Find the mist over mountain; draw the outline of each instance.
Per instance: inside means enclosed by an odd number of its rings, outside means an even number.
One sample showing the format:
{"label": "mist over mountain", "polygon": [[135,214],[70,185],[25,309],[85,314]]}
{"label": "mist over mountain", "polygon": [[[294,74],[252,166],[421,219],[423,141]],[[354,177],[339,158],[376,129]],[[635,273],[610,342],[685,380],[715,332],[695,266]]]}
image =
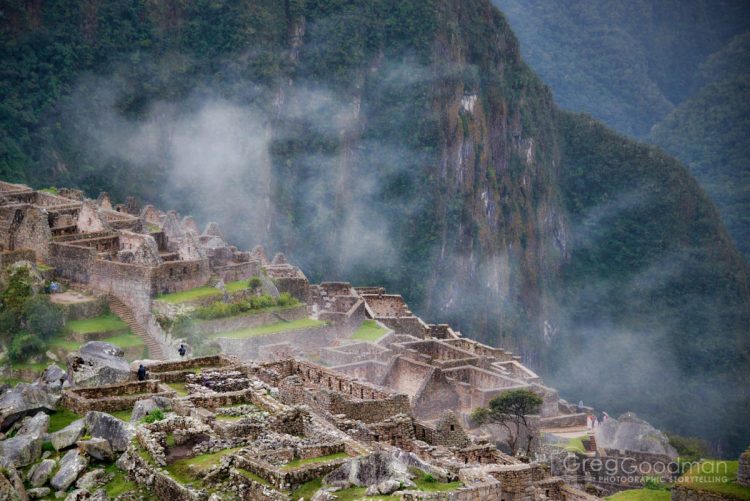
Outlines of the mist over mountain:
{"label": "mist over mountain", "polygon": [[682,160],[716,204],[731,235],[746,258],[750,256],[750,190],[748,153],[750,146],[746,103],[750,101],[746,81],[750,74],[749,44],[750,36],[750,7],[747,2],[730,0],[714,2],[699,0],[657,2],[649,0],[626,2],[577,0],[573,2],[494,0],[495,4],[507,14],[520,40],[523,56],[552,89],[557,103],[567,109],[587,112],[620,132],[654,143]]}
{"label": "mist over mountain", "polygon": [[[708,438],[725,453],[740,450],[750,439],[747,386],[750,364],[748,268],[725,229],[716,208],[681,163],[658,150],[617,134],[589,117],[557,109],[548,87],[524,62],[508,20],[487,0],[365,0],[201,1],[191,2],[4,2],[1,19],[0,76],[0,176],[36,185],[75,185],[94,195],[105,189],[116,199],[132,194],[177,210],[221,223],[234,242],[283,251],[314,280],[340,280],[383,286],[405,296],[413,310],[429,321],[448,321],[469,337],[513,348],[570,399],[580,399],[613,413],[631,409],[669,430]],[[646,106],[662,110],[647,120],[637,117],[634,129],[666,115],[689,90],[668,85],[651,96]],[[710,55],[738,30],[729,27],[719,41],[699,39]],[[672,81],[660,73],[653,81]]]}

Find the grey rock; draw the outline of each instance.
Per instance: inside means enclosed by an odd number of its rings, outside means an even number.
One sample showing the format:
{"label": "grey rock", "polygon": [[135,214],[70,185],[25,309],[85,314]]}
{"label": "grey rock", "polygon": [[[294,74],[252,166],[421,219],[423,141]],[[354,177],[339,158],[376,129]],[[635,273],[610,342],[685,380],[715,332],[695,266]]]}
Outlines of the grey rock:
{"label": "grey rock", "polygon": [[17,492],[15,487],[11,481],[0,471],[0,498],[4,501],[21,501],[21,496],[19,492]]}
{"label": "grey rock", "polygon": [[601,424],[595,431],[595,438],[598,447],[626,451],[632,451],[666,455],[673,459],[677,458],[677,452],[669,443],[669,439],[665,434],[637,416],[633,413],[625,413],[615,420],[611,418]]}
{"label": "grey rock", "polygon": [[89,411],[85,417],[86,426],[91,436],[95,437],[103,438],[109,441],[113,451],[120,452],[126,450],[134,434],[130,426],[125,422],[106,413],[94,411]]}
{"label": "grey rock", "polygon": [[157,396],[156,396],[140,400],[135,403],[131,416],[130,422],[135,423],[139,421],[153,410],[158,409],[165,411],[171,410],[171,402],[168,398]]}
{"label": "grey rock", "polygon": [[103,438],[97,437],[89,440],[79,441],[77,444],[80,449],[93,458],[103,461],[110,461],[114,460],[115,456],[109,441]]}
{"label": "grey rock", "polygon": [[39,412],[32,417],[24,418],[16,435],[34,435],[43,436],[47,431],[50,420],[49,415],[43,412]]}
{"label": "grey rock", "polygon": [[338,498],[329,490],[325,489],[321,489],[315,493],[311,499],[311,501],[333,501]]}
{"label": "grey rock", "polygon": [[77,480],[79,476],[88,467],[88,458],[77,449],[72,449],[66,453],[60,461],[60,465],[59,469],[50,482],[51,487],[60,491],[65,491]]}
{"label": "grey rock", "polygon": [[102,486],[108,482],[113,478],[113,474],[108,474],[103,468],[99,468],[90,471],[81,476],[76,483],[76,487],[80,489],[84,489],[89,491],[93,491],[97,488]]}
{"label": "grey rock", "polygon": [[379,451],[364,457],[354,458],[348,461],[325,477],[324,484],[345,488],[352,486],[364,487],[371,486],[392,480],[398,483],[410,486],[413,485],[407,466],[401,461],[387,453]]}
{"label": "grey rock", "polygon": [[84,489],[76,489],[70,493],[65,497],[65,501],[84,501],[90,499],[90,492]]}
{"label": "grey rock", "polygon": [[27,415],[32,415],[45,410],[53,413],[61,396],[48,391],[43,385],[37,383],[31,384],[23,383],[19,383],[12,389],[4,393],[0,398],[0,429],[6,430],[14,423],[18,420]]}
{"label": "grey rock", "polygon": [[49,439],[53,446],[58,451],[69,447],[76,443],[84,434],[85,430],[85,423],[83,419],[80,419],[73,422],[64,428],[56,432],[51,433],[48,435]]}
{"label": "grey rock", "polygon": [[104,489],[100,489],[93,493],[89,499],[89,501],[110,501],[109,497]]}
{"label": "grey rock", "polygon": [[20,435],[0,442],[0,455],[7,459],[13,466],[18,467],[26,466],[37,462],[41,457],[42,452],[43,436],[37,435]]}
{"label": "grey rock", "polygon": [[56,463],[53,459],[44,459],[44,460],[31,468],[26,477],[32,487],[40,487],[46,484],[55,468]]}
{"label": "grey rock", "polygon": [[372,496],[378,495],[380,494],[385,495],[389,495],[401,488],[402,483],[398,481],[394,480],[387,480],[371,486],[367,488],[366,494]]}
{"label": "grey rock", "polygon": [[66,359],[67,365],[68,378],[73,385],[86,387],[120,383],[130,380],[130,371],[128,362],[124,358],[123,350],[111,344],[99,341],[89,341],[82,346],[79,351],[69,354]]}
{"label": "grey rock", "polygon": [[39,499],[47,497],[51,492],[50,488],[46,487],[38,487],[27,490],[27,494],[30,499]]}
{"label": "grey rock", "polygon": [[38,382],[46,386],[47,389],[51,391],[60,391],[67,380],[67,373],[56,364],[50,364],[45,370],[39,378]]}

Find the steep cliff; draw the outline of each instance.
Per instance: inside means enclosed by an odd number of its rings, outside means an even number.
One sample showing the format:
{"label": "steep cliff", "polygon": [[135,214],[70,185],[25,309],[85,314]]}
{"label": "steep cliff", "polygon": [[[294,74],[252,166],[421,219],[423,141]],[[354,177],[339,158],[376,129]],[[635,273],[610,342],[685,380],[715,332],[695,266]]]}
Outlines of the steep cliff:
{"label": "steep cliff", "polygon": [[[1,173],[38,184],[75,183],[90,191],[106,189],[116,196],[130,192],[220,221],[241,245],[262,242],[284,251],[315,280],[345,279],[360,284],[380,284],[405,295],[413,309],[428,320],[448,320],[470,337],[512,347],[545,372],[574,398],[585,396],[615,412],[629,408],[658,423],[718,440],[738,431],[744,399],[723,390],[747,376],[750,315],[747,272],[705,196],[678,162],[612,133],[587,118],[558,112],[546,87],[521,59],[518,44],[503,15],[486,0],[314,0],[203,2],[52,2],[10,5],[3,20],[2,138]],[[706,408],[713,420],[667,421],[672,411],[650,393],[656,387],[661,395],[682,397],[684,387],[720,396]],[[652,350],[644,364],[633,363],[634,347]],[[683,417],[693,406],[687,398],[673,405]],[[685,386],[661,385],[666,374],[683,379]],[[629,376],[626,394],[613,392],[624,374]]]}

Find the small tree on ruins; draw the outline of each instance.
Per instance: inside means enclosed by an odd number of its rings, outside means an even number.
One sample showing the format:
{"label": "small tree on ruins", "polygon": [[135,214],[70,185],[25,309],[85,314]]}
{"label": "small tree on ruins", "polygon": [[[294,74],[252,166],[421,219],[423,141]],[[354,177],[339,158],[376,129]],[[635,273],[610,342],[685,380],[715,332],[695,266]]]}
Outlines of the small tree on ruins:
{"label": "small tree on ruins", "polygon": [[[507,443],[513,455],[517,454],[520,444],[518,443],[522,430],[529,430],[528,416],[538,413],[543,401],[541,397],[527,389],[519,389],[506,392],[493,398],[487,408],[481,407],[474,409],[471,415],[472,419],[479,424],[495,423],[504,427],[508,433]],[[526,447],[526,453],[529,450],[533,437],[529,432]]]}

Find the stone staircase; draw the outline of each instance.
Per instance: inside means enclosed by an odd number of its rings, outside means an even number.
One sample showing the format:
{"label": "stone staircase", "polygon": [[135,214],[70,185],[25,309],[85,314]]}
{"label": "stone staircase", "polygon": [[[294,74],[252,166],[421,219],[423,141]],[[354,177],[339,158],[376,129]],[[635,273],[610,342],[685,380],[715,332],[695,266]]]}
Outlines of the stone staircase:
{"label": "stone staircase", "polygon": [[142,339],[148,348],[148,358],[161,360],[165,359],[161,346],[146,330],[136,319],[131,309],[119,299],[110,294],[108,297],[109,301],[110,310],[119,317],[129,326],[133,333]]}

